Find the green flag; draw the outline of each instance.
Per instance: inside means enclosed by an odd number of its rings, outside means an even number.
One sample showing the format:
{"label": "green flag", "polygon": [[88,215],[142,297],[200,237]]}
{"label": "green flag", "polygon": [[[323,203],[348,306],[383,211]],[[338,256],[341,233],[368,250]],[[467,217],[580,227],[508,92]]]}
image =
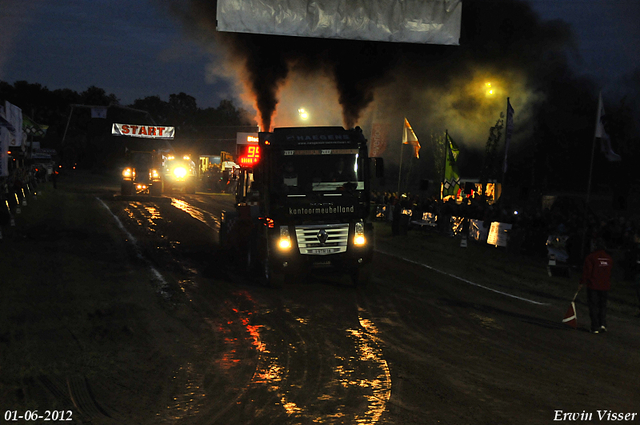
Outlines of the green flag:
{"label": "green flag", "polygon": [[39,124],[26,115],[23,114],[23,131],[28,135],[34,136],[41,137],[45,135],[48,128],[48,126]]}
{"label": "green flag", "polygon": [[443,192],[442,196],[443,198],[450,195],[457,196],[460,186],[460,181],[459,174],[456,162],[459,152],[458,148],[447,132],[446,134],[445,147],[445,154],[446,156],[443,185]]}

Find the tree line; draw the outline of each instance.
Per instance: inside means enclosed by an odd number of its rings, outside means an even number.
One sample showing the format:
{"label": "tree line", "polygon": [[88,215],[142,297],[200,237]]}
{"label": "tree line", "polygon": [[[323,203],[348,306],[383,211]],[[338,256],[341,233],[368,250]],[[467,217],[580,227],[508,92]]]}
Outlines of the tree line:
{"label": "tree line", "polygon": [[[41,84],[18,81],[12,84],[0,80],[0,100],[6,100],[16,105],[35,122],[49,126],[45,137],[40,140],[41,146],[57,149],[67,163],[76,162],[82,167],[110,166],[115,164],[124,151],[122,142],[109,139],[111,122],[170,125],[176,127],[176,137],[191,141],[219,139],[235,139],[235,131],[254,131],[255,123],[248,112],[235,106],[231,100],[222,100],[218,107],[200,108],[195,98],[185,93],[171,94],[166,102],[157,95],[135,100],[131,105],[121,105],[116,95],[107,93],[104,89],[92,85],[82,92],[66,89],[50,90]],[[548,81],[537,90],[546,97],[535,114],[526,141],[512,146],[509,155],[508,184],[531,190],[548,190],[585,191],[588,177],[597,101],[595,84],[585,79],[575,78],[570,81]],[[621,155],[622,162],[607,163],[596,144],[594,175],[594,189],[605,185],[625,196],[637,181],[636,165],[640,159],[640,129],[638,115],[640,108],[640,71],[629,77],[625,95],[616,103],[609,101],[606,105],[605,125],[615,151]],[[504,151],[498,150],[492,154],[499,157],[486,158],[486,152],[463,149],[459,165],[462,175],[475,176],[482,174],[484,179],[500,179],[498,167],[486,167],[486,161],[499,164]],[[78,110],[69,121],[71,105],[116,106],[108,109],[108,120],[92,119],[89,109]],[[431,165],[424,170],[417,164],[411,175],[414,183],[426,178],[438,181]],[[215,152],[220,146],[202,148],[202,144],[195,147]],[[442,162],[436,159],[436,165]]]}
{"label": "tree line", "polygon": [[[21,108],[23,113],[39,124],[48,126],[46,135],[33,140],[40,142],[41,147],[57,149],[63,162],[76,164],[81,167],[111,166],[123,152],[122,143],[107,141],[110,136],[110,127],[112,122],[127,122],[143,124],[157,124],[174,126],[182,139],[213,139],[222,137],[219,128],[252,128],[252,123],[247,111],[235,106],[232,100],[223,99],[217,107],[200,108],[195,98],[185,93],[171,94],[166,102],[158,96],[150,96],[135,100],[131,105],[122,105],[115,94],[109,94],[102,88],[91,86],[84,91],[78,92],[68,89],[51,90],[41,84],[18,81],[13,84],[0,80],[0,100],[9,102]],[[72,105],[101,106],[109,107],[107,120],[91,119],[91,108],[76,108],[71,115]]]}

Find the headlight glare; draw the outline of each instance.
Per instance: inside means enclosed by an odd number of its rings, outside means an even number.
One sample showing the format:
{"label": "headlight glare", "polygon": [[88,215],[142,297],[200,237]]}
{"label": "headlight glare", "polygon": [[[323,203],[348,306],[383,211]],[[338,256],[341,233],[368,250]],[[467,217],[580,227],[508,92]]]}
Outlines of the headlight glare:
{"label": "headlight glare", "polygon": [[186,177],[187,173],[187,170],[183,167],[176,167],[173,171],[175,177],[179,178],[183,178]]}
{"label": "headlight glare", "polygon": [[292,245],[291,236],[290,238],[289,230],[287,226],[281,226],[280,229],[280,237],[278,241],[278,247],[282,250],[287,250],[291,249]]}
{"label": "headlight glare", "polygon": [[364,225],[362,222],[358,222],[356,223],[355,224],[355,232],[353,242],[354,240],[354,245],[358,246],[362,246],[366,244],[366,240],[364,232]]}

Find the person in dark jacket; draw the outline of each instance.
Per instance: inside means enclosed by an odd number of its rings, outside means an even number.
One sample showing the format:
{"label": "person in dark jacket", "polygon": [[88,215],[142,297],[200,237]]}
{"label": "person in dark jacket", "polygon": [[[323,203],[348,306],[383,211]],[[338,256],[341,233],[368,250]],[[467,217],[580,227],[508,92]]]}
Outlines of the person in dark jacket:
{"label": "person in dark jacket", "polygon": [[595,241],[595,250],[587,256],[584,262],[583,271],[580,284],[587,286],[587,292],[588,304],[591,322],[591,333],[607,332],[606,313],[608,293],[611,288],[611,273],[613,265],[613,259],[606,251],[606,246],[603,239],[599,238]]}

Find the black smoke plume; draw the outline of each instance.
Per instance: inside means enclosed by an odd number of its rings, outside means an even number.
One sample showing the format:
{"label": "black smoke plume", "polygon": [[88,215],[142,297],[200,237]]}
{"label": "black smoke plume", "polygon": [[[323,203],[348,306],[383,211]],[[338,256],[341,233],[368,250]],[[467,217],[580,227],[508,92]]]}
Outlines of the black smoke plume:
{"label": "black smoke plume", "polygon": [[[216,31],[216,2],[209,0],[191,0],[187,3],[170,0],[174,12],[184,17],[185,26],[198,37],[208,39],[227,52],[228,66],[237,66],[243,70],[238,72],[255,99],[263,129],[269,129],[278,103],[278,93],[292,71],[300,72],[320,70],[333,79],[338,93],[345,126],[350,127],[357,123],[364,109],[374,101],[377,90],[386,85],[392,85],[393,93],[405,93],[411,98],[424,87],[454,91],[459,89],[459,81],[472,78],[473,70],[482,67],[490,68],[498,72],[502,70],[520,71],[534,78],[535,70],[546,60],[559,60],[553,54],[571,44],[571,35],[567,26],[562,24],[541,24],[529,6],[518,0],[464,0],[461,46],[448,46],[307,38],[234,33],[220,33]],[[464,115],[477,111],[478,105],[473,93],[459,91],[450,105]],[[398,96],[400,105],[407,106],[406,100]],[[432,106],[440,102],[429,101]]]}
{"label": "black smoke plume", "polygon": [[266,130],[271,128],[271,123],[278,101],[278,91],[285,82],[289,73],[294,70],[298,72],[316,72],[321,71],[332,78],[338,90],[344,125],[349,128],[356,124],[362,112],[374,99],[375,89],[383,83],[390,69],[397,59],[399,51],[393,44],[350,40],[316,39],[293,37],[238,33],[220,33],[215,30],[216,14],[216,1],[190,0],[188,10],[178,2],[172,4],[173,12],[184,17],[185,22],[197,23],[196,36],[209,38],[225,50],[231,63],[242,65],[246,85],[255,97],[256,106],[260,115],[261,127]]}
{"label": "black smoke plume", "polygon": [[[544,175],[561,168],[552,163],[563,159],[545,156],[547,152],[562,150],[574,156],[582,154],[578,144],[588,139],[597,92],[595,83],[574,73],[571,63],[580,60],[570,26],[562,21],[543,22],[524,0],[464,0],[460,46],[372,42],[215,32],[216,1],[192,0],[186,3],[175,0],[166,0],[188,23],[187,28],[206,45],[214,46],[219,57],[224,51],[225,64],[222,68],[229,75],[231,70],[236,81],[241,80],[254,99],[262,129],[271,129],[281,92],[294,77],[309,76],[309,87],[314,87],[310,77],[320,72],[331,79],[337,90],[344,126],[351,127],[359,122],[372,106],[393,125],[402,123],[402,116],[408,117],[419,138],[429,140],[429,134],[442,133],[448,128],[458,143],[482,150],[490,127],[504,108],[507,96],[516,110],[513,162],[517,161],[518,150],[541,158],[523,161],[524,167],[548,167],[538,170],[522,171],[532,176]],[[482,87],[489,78],[500,88],[493,98],[484,95]],[[393,158],[400,149],[398,143],[391,143],[387,153]],[[317,103],[327,96],[321,90],[316,90]]]}

